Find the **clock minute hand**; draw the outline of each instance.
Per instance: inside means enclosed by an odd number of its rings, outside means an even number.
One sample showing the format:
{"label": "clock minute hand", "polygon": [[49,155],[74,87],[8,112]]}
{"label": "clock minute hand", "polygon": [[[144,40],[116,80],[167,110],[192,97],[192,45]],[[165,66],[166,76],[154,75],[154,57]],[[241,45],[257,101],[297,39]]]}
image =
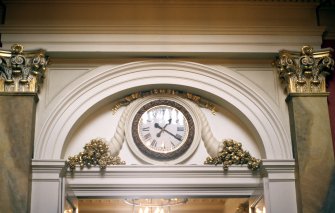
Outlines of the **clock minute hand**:
{"label": "clock minute hand", "polygon": [[176,139],[180,141],[182,140],[182,139],[178,137],[169,131],[164,129],[163,131],[164,131],[175,138]]}

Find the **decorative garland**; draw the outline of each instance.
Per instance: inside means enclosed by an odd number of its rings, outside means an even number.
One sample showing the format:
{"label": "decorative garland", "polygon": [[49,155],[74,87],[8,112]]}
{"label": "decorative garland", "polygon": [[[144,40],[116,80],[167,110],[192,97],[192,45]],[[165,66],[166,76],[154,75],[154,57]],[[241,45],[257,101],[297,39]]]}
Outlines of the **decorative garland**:
{"label": "decorative garland", "polygon": [[219,155],[215,157],[207,157],[206,161],[203,163],[208,164],[215,164],[213,165],[223,164],[223,168],[226,172],[228,169],[232,164],[239,165],[247,164],[248,168],[254,171],[258,170],[259,169],[261,164],[261,160],[257,159],[256,158],[251,156],[249,152],[242,149],[242,144],[233,140],[224,140],[220,149]]}
{"label": "decorative garland", "polygon": [[79,153],[78,155],[70,156],[66,162],[66,167],[70,169],[71,171],[75,170],[77,164],[78,165],[79,165],[82,170],[85,166],[88,168],[99,165],[100,169],[104,169],[109,165],[123,165],[126,163],[118,156],[111,156],[110,154],[108,145],[107,145],[105,140],[100,138],[96,138],[98,139],[93,139],[83,147],[84,151]]}
{"label": "decorative garland", "polygon": [[127,106],[128,105],[135,100],[152,95],[173,95],[181,97],[189,100],[196,104],[200,107],[209,109],[214,114],[216,113],[216,109],[214,104],[211,103],[207,100],[202,97],[193,94],[185,91],[180,90],[166,89],[151,89],[153,90],[149,90],[137,92],[131,94],[123,98],[119,99],[113,107],[112,111],[114,113],[120,108],[123,106]]}

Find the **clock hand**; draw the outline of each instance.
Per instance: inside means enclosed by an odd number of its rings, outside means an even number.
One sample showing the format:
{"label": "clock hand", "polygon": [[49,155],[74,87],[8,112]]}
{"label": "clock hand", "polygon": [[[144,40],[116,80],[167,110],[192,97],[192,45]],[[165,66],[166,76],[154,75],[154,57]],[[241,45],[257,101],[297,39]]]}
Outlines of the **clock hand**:
{"label": "clock hand", "polygon": [[179,137],[178,137],[169,131],[164,129],[163,131],[164,131],[175,138],[176,139],[180,141],[183,140]]}
{"label": "clock hand", "polygon": [[170,124],[171,124],[172,119],[170,118],[168,121],[167,125],[166,123],[164,127],[162,127],[157,123],[154,124],[154,127],[157,128],[161,129],[161,131],[159,133],[158,132],[156,136],[159,137],[161,136],[162,132],[166,131],[165,128]]}
{"label": "clock hand", "polygon": [[164,128],[160,127],[158,123],[156,123],[154,124],[155,128],[158,128],[162,130],[157,134],[157,137],[160,137],[161,134],[164,130],[166,132],[178,140],[181,141],[181,139],[182,138],[178,137],[169,131]]}

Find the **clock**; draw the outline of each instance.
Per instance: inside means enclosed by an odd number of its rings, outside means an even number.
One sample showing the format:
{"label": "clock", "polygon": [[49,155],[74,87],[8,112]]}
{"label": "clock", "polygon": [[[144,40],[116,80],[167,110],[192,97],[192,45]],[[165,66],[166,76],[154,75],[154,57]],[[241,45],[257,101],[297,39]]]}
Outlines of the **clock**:
{"label": "clock", "polygon": [[153,164],[158,163],[158,164],[165,163],[170,164],[177,163],[187,158],[194,151],[198,144],[198,123],[195,115],[187,101],[169,97],[163,97],[159,98],[155,97],[142,101],[133,111],[127,129],[129,129],[128,137],[130,142],[129,145],[131,149],[137,156],[143,160]]}

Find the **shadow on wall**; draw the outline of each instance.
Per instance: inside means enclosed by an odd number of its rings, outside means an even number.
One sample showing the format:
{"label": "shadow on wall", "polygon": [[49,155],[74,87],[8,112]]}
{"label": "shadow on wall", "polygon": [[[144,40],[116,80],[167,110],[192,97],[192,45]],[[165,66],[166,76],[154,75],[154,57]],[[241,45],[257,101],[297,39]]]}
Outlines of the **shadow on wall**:
{"label": "shadow on wall", "polygon": [[331,182],[327,197],[327,198],[323,207],[321,213],[334,213],[335,211],[335,201],[334,203],[335,197],[335,168],[333,168],[332,182]]}

